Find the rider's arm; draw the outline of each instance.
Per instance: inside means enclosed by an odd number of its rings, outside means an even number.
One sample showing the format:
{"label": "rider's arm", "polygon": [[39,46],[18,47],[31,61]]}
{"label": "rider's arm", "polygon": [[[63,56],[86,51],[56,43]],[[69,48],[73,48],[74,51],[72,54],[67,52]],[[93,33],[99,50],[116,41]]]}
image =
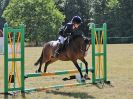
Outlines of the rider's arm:
{"label": "rider's arm", "polygon": [[67,24],[64,28],[64,36],[66,37],[70,35],[72,35],[73,31],[72,26],[72,24]]}

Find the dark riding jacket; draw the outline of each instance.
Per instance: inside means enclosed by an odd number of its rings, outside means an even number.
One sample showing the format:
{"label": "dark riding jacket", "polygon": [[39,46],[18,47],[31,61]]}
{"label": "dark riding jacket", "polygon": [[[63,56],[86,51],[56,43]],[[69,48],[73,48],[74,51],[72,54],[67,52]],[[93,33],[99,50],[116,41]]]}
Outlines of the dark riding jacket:
{"label": "dark riding jacket", "polygon": [[64,37],[73,36],[74,34],[75,29],[73,29],[73,24],[71,23],[67,23],[64,27],[60,29],[59,34],[60,35]]}

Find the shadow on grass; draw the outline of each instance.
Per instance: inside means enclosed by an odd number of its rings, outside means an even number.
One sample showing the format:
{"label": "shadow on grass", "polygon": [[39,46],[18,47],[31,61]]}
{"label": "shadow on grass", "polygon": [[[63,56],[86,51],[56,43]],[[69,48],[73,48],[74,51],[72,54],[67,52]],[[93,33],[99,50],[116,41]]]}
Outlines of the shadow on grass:
{"label": "shadow on grass", "polygon": [[59,91],[52,90],[51,91],[47,91],[47,93],[48,93],[52,94],[50,93],[57,95],[67,96],[75,98],[87,99],[85,98],[89,99],[87,98],[91,99],[95,99],[95,97],[91,95],[88,95],[88,93],[82,92],[62,92],[58,90]]}
{"label": "shadow on grass", "polygon": [[[0,93],[1,96],[4,97],[1,99],[12,99],[10,98],[14,99],[18,99],[17,95],[19,94],[17,93],[5,93],[7,94],[3,93]],[[26,99],[25,93],[21,93],[22,99]],[[4,96],[2,96],[2,95],[3,95]]]}

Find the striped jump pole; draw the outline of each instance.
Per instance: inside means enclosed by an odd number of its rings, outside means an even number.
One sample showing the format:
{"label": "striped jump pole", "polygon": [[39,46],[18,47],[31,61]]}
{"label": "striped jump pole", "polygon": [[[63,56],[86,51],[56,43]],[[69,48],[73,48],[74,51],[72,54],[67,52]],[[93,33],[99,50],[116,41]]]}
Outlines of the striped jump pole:
{"label": "striped jump pole", "polygon": [[[30,77],[34,77],[45,76],[50,76],[59,75],[72,74],[79,73],[78,70],[65,70],[61,71],[57,71],[49,73],[30,73],[25,75],[26,78]],[[94,70],[92,68],[88,68],[88,71],[92,72]],[[86,69],[83,69],[80,71],[85,72]]]}
{"label": "striped jump pole", "polygon": [[46,90],[54,88],[58,89],[61,88],[68,87],[79,86],[89,84],[89,82],[82,82],[80,83],[67,84],[59,85],[50,86],[46,87],[34,88],[25,89],[25,91],[29,92],[32,91],[39,91]]}

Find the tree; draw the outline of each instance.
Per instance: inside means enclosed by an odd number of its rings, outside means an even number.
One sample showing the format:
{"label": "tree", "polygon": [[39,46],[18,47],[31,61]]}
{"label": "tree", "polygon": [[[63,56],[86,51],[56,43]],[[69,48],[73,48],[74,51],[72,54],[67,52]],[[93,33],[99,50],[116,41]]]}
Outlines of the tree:
{"label": "tree", "polygon": [[94,0],[92,5],[93,5],[94,12],[93,16],[97,24],[98,22],[99,24],[104,22],[105,18],[104,20],[105,13],[106,15],[106,10],[107,0]]}
{"label": "tree", "polygon": [[132,11],[133,7],[133,1],[131,0],[119,0],[120,4],[120,9],[119,9],[121,17],[119,20],[120,20],[120,26],[122,31],[121,31],[123,36],[130,36],[133,32],[133,24],[132,23],[133,19],[133,15]]}
{"label": "tree", "polygon": [[88,25],[88,19],[92,18],[93,12],[92,6],[91,3],[92,5],[92,0],[66,0],[65,2],[64,11],[65,17],[66,15],[65,23],[69,22],[72,18],[73,16],[77,15],[81,17],[83,21],[83,24],[81,26],[80,31],[84,31],[83,32],[86,36],[90,35],[88,33],[88,28],[87,23]]}
{"label": "tree", "polygon": [[[133,27],[132,29],[133,25],[132,23],[133,19],[133,16],[132,18],[133,14],[132,11],[133,7],[132,4],[133,6],[133,1],[131,0],[109,0],[107,7],[108,7],[108,12],[106,18],[108,24],[109,34],[107,35],[111,36],[120,37],[125,37],[132,36],[133,31]],[[115,39],[111,39],[110,42],[124,43],[125,42],[133,42],[133,40],[130,38],[119,38]]]}
{"label": "tree", "polygon": [[18,0],[12,0],[6,10],[5,10],[3,15],[6,19],[9,24],[13,26],[16,26],[22,22],[23,23],[26,25],[26,32],[25,36],[26,38],[25,40],[29,42],[36,42],[37,45],[39,43],[37,42],[49,40],[49,35],[56,35],[58,33],[58,29],[60,26],[64,18],[64,17],[60,11],[56,8],[54,0]]}
{"label": "tree", "polygon": [[0,16],[2,16],[3,12],[8,5],[10,1],[11,0],[0,0]]}
{"label": "tree", "polygon": [[0,0],[0,29],[2,29],[5,22],[5,19],[1,17],[3,13],[3,12],[8,5],[10,1],[11,0]]}

